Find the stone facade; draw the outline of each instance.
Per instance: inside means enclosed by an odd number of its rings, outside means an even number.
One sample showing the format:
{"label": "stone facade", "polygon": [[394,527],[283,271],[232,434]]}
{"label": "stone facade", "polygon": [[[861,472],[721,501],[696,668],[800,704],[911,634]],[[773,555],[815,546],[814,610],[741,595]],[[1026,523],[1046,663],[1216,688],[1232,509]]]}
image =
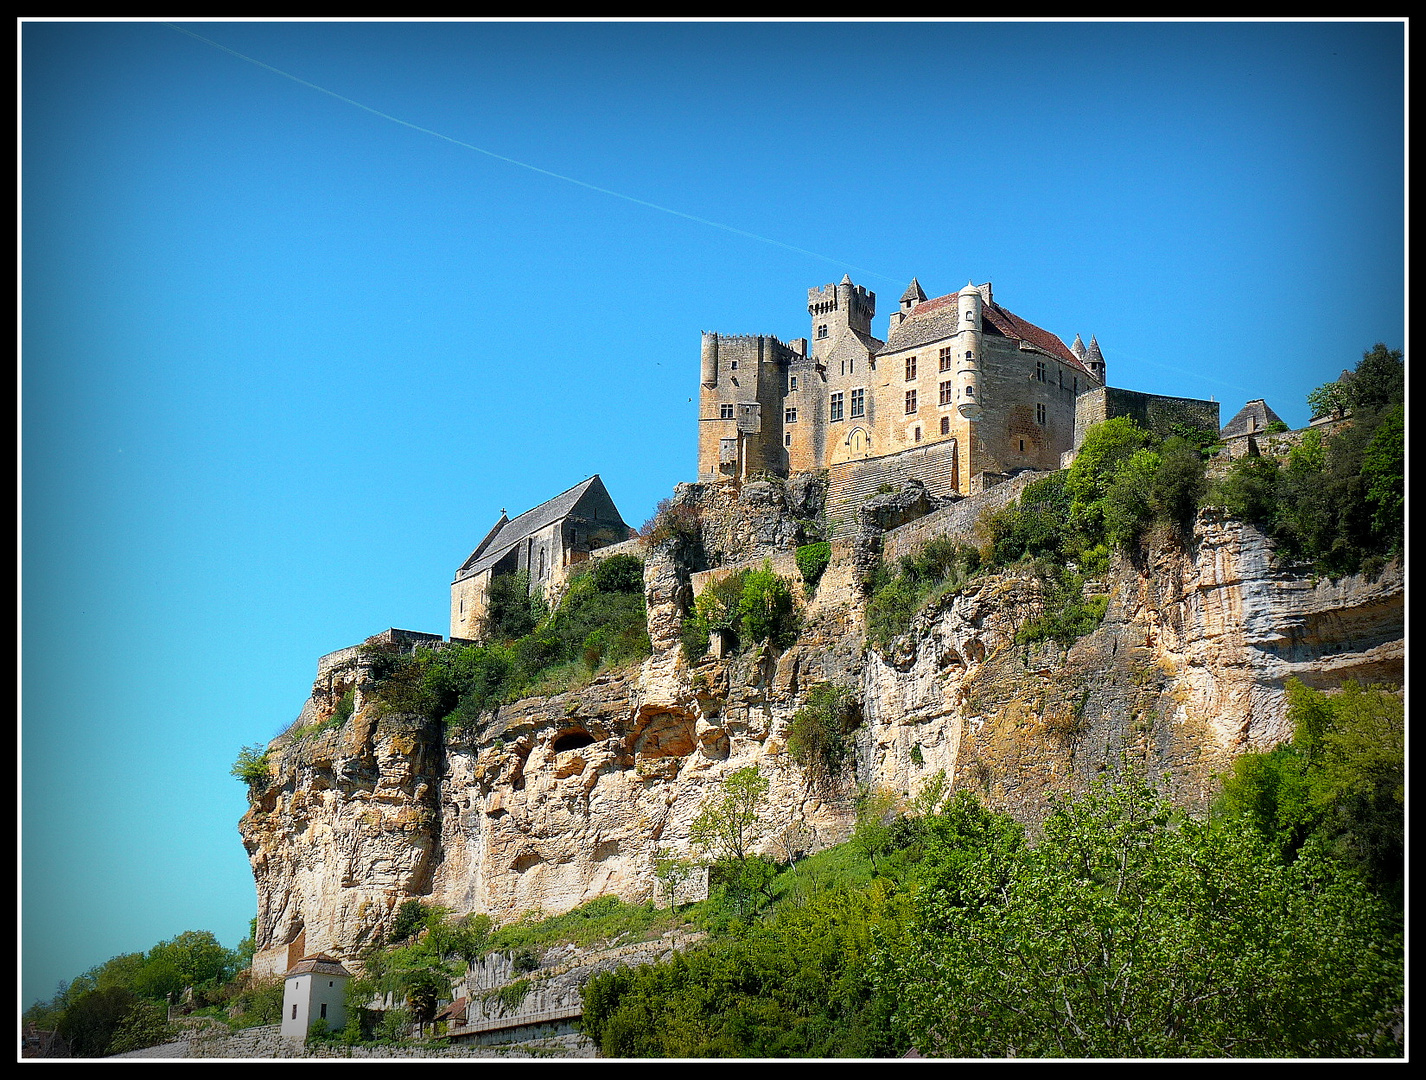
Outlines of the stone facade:
{"label": "stone facade", "polygon": [[1072,347],[995,303],[990,283],[929,300],[914,280],[891,315],[885,341],[871,333],[877,297],[845,276],[841,283],[808,290],[811,338],[786,345],[770,337],[703,336],[700,401],[699,477],[700,481],[834,469],[920,450],[929,452],[930,474],[915,476],[941,495],[963,494],[1025,469],[1053,469],[1074,440],[1077,396],[1104,383],[1104,362],[1097,343]]}

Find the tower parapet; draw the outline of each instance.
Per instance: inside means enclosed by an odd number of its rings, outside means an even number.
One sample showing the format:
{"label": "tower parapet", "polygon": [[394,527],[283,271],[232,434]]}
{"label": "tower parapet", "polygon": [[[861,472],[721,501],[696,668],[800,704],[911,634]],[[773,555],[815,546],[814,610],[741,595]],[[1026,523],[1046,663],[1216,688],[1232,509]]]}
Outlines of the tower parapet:
{"label": "tower parapet", "polygon": [[808,290],[808,312],[812,322],[812,347],[814,356],[821,355],[848,330],[870,336],[876,308],[876,294],[861,286],[853,284],[845,274],[842,282]]}

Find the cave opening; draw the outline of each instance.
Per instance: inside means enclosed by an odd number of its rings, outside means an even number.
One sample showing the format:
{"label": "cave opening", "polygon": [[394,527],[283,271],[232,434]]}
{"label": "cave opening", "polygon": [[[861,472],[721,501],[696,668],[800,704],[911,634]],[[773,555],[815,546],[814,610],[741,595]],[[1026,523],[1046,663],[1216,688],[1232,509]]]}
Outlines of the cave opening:
{"label": "cave opening", "polygon": [[596,741],[587,731],[579,730],[573,730],[559,735],[552,744],[553,751],[557,753],[587,746]]}

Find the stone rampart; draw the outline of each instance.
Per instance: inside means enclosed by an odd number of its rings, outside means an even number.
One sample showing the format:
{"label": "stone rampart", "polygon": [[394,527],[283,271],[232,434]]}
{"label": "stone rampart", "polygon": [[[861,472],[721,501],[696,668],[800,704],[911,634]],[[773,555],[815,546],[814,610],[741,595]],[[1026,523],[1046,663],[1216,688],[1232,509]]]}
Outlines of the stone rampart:
{"label": "stone rampart", "polygon": [[1004,507],[1034,481],[1045,477],[1049,473],[1032,471],[1023,473],[1003,483],[933,512],[917,520],[888,531],[883,537],[882,550],[884,558],[890,563],[916,551],[935,538],[948,537],[971,543],[976,543],[976,525],[983,514]]}
{"label": "stone rampart", "polygon": [[1170,435],[1174,425],[1179,424],[1216,432],[1220,430],[1219,403],[1213,401],[1156,395],[1109,387],[1100,387],[1080,395],[1075,401],[1074,450],[1081,446],[1089,427],[1113,418],[1128,417],[1141,427],[1162,436]]}

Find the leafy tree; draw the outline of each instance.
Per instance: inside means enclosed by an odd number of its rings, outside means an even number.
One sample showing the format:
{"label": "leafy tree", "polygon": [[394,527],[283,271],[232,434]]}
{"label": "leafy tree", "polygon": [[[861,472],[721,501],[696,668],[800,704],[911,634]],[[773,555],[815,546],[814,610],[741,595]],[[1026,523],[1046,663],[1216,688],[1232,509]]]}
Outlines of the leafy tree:
{"label": "leafy tree", "polygon": [[530,633],[547,613],[543,596],[538,590],[531,592],[529,572],[523,570],[509,574],[493,575],[488,586],[485,636],[497,640],[514,640]]}
{"label": "leafy tree", "polygon": [[1241,815],[1290,862],[1313,837],[1329,853],[1359,873],[1393,905],[1400,907],[1404,886],[1404,702],[1393,690],[1347,682],[1337,693],[1327,694],[1291,680],[1288,685],[1288,714],[1294,733],[1292,741],[1266,753],[1249,753],[1238,757],[1215,808],[1218,815]]}
{"label": "leafy tree", "polygon": [[931,836],[905,948],[888,955],[879,976],[883,990],[899,995],[898,1018],[921,1053],[936,1056],[1158,1057],[1163,1056],[1353,1056],[1400,1051],[1393,1029],[1402,1008],[1401,936],[1390,930],[1381,905],[1350,876],[1312,847],[1287,867],[1239,819],[1210,827],[1180,817],[1143,785],[1130,785],[1055,806],[1035,847],[1016,846],[1013,832],[961,804]]}
{"label": "leafy tree", "polygon": [[774,573],[769,563],[760,569],[748,571],[738,609],[743,632],[751,642],[767,642],[778,648],[786,647],[796,639],[797,625],[794,598],[786,580]]}
{"label": "leafy tree", "polygon": [[717,791],[707,795],[690,827],[690,838],[693,844],[717,860],[743,861],[750,855],[752,846],[762,835],[761,811],[771,784],[756,765],[751,765],[738,770],[725,777]]}
{"label": "leafy tree", "polygon": [[265,747],[259,745],[242,747],[230,773],[249,785],[250,793],[266,783],[270,776],[270,759]]}
{"label": "leafy tree", "polygon": [[770,866],[767,861],[753,854],[752,848],[763,835],[765,828],[760,816],[771,783],[756,766],[747,766],[726,776],[717,790],[706,797],[690,827],[690,841],[710,860],[712,872],[727,886],[735,907],[740,913],[759,895],[766,896],[771,881]]}

